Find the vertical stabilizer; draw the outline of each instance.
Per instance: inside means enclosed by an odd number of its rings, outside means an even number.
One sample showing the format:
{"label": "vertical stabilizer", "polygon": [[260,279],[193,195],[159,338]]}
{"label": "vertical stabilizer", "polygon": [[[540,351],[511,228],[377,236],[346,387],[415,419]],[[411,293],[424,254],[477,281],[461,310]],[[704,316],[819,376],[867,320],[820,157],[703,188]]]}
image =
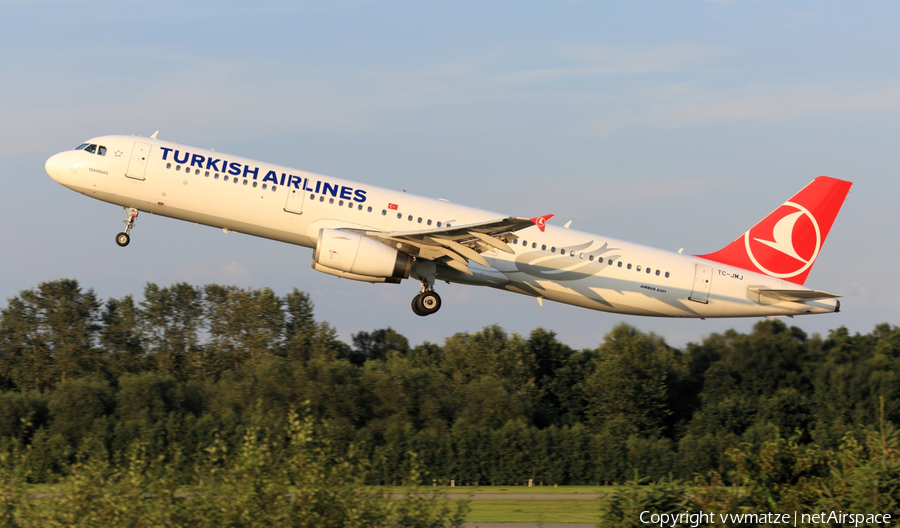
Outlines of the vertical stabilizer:
{"label": "vertical stabilizer", "polygon": [[820,176],[737,239],[720,251],[698,257],[783,279],[798,284],[804,283],[816,259],[851,186],[851,182]]}

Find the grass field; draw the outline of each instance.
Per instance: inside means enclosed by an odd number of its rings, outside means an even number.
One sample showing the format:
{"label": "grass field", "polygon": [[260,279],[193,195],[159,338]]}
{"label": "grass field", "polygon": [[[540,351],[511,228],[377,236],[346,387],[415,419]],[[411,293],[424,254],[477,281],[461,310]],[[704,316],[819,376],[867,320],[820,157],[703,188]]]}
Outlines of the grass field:
{"label": "grass field", "polygon": [[[457,486],[453,487],[447,486],[423,486],[419,489],[424,493],[436,492],[443,494],[451,493],[456,494],[599,494],[604,495],[615,492],[617,488],[613,486],[536,486],[532,487],[524,486]],[[408,489],[400,486],[371,486],[372,491],[394,494],[403,493]]]}
{"label": "grass field", "polygon": [[597,523],[599,519],[599,499],[588,500],[568,499],[549,500],[539,499],[532,500],[524,499],[485,499],[469,501],[470,511],[466,518],[467,522],[502,522],[565,523]]}

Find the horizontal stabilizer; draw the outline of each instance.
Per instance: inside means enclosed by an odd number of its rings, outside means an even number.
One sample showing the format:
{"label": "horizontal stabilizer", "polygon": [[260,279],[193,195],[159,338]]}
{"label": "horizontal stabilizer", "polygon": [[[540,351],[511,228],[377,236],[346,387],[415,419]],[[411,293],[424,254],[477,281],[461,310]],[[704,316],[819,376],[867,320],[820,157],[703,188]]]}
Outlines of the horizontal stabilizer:
{"label": "horizontal stabilizer", "polygon": [[750,287],[749,292],[755,296],[758,295],[761,303],[764,297],[769,303],[773,301],[778,302],[800,302],[823,299],[836,298],[840,296],[827,292],[818,290],[796,289],[778,289],[755,287]]}

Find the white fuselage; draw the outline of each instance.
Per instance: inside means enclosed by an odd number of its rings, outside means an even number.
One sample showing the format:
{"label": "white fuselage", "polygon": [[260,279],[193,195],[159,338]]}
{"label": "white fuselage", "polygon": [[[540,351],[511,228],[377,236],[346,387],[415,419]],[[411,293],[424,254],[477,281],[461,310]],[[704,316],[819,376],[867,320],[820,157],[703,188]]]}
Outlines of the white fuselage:
{"label": "white fuselage", "polygon": [[[46,170],[56,181],[77,192],[99,200],[155,214],[302,246],[315,248],[320,228],[360,228],[390,232],[475,223],[504,217],[498,213],[243,158],[161,140],[126,136],[103,136],[89,141],[107,148],[104,156],[77,150],[63,152],[48,159]],[[554,301],[613,313],[671,317],[726,317],[792,315],[835,312],[838,305],[834,299],[799,302],[762,303],[750,293],[749,288],[799,288],[780,279],[686,255],[548,224],[543,232],[536,226],[518,231],[512,254],[495,250],[482,254],[492,267],[488,268],[470,262],[473,277],[442,266],[438,273],[438,280],[490,286]]]}

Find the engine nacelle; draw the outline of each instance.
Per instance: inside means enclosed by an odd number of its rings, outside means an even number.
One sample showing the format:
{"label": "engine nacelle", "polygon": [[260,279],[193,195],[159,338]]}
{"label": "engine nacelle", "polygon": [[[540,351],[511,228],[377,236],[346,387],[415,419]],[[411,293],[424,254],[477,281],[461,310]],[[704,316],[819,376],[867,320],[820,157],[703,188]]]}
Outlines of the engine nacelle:
{"label": "engine nacelle", "polygon": [[409,276],[413,261],[412,257],[377,241],[355,234],[336,229],[321,229],[312,262],[313,269],[339,277],[368,282],[381,282],[398,283]]}

